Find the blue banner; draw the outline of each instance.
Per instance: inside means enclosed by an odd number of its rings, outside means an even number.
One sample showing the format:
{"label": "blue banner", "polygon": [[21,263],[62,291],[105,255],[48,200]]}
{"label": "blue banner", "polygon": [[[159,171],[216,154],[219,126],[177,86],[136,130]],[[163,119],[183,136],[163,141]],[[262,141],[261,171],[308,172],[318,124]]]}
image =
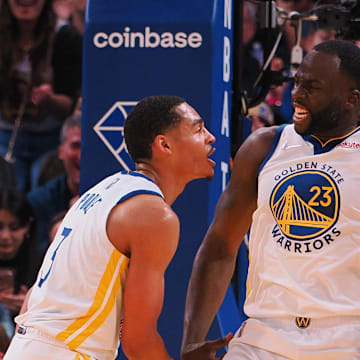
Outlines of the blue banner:
{"label": "blue banner", "polygon": [[[216,162],[214,179],[210,182],[206,180],[197,180],[189,184],[173,206],[181,221],[181,232],[179,248],[166,274],[166,291],[163,311],[159,321],[159,330],[172,357],[178,360],[181,342],[186,291],[195,254],[212,219],[216,203],[229,178],[231,98],[232,92],[232,30],[233,0],[212,0],[152,1],[140,0],[118,1],[88,0],[84,39],[82,149],[81,170],[81,193],[103,178],[121,169],[133,169],[134,165],[126,150],[123,134],[124,121],[131,108],[141,99],[151,95],[170,94],[184,97],[188,103],[194,107],[204,119],[207,127],[216,137],[216,151],[213,157]],[[216,337],[235,329],[238,325],[236,309],[225,309],[221,318],[232,318],[231,322],[225,321],[220,327],[219,318],[214,323],[209,337]]]}

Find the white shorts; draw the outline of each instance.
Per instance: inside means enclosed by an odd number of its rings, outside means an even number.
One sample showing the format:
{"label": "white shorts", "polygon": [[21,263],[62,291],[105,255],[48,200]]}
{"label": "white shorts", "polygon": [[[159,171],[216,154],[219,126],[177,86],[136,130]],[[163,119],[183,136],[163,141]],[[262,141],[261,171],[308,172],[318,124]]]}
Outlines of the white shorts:
{"label": "white shorts", "polygon": [[297,360],[360,360],[360,318],[341,319],[337,318],[321,319],[311,319],[309,325],[305,328],[299,328],[296,324],[295,318],[278,320],[272,319],[249,319],[245,321],[229,344],[229,350],[223,360],[282,360],[286,359]]}
{"label": "white shorts", "polygon": [[97,360],[94,358],[71,350],[64,344],[57,340],[50,337],[36,329],[27,327],[25,332],[22,334],[18,332],[12,339],[9,347],[5,355],[4,360],[18,360],[20,359],[33,360]]}

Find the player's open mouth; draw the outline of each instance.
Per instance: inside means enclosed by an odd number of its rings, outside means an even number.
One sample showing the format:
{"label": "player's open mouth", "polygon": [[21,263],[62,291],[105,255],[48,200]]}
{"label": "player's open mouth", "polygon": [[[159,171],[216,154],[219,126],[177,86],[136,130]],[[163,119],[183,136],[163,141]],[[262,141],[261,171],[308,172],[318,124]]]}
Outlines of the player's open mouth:
{"label": "player's open mouth", "polygon": [[212,164],[214,166],[216,164],[215,161],[210,158],[210,157],[216,150],[216,148],[212,147],[211,148],[208,154],[208,159]]}
{"label": "player's open mouth", "polygon": [[208,157],[210,157],[216,150],[216,148],[212,147],[211,146],[210,152],[209,150]]}
{"label": "player's open mouth", "polygon": [[310,117],[310,113],[307,109],[303,107],[298,105],[294,105],[294,109],[293,120],[295,122],[300,122]]}

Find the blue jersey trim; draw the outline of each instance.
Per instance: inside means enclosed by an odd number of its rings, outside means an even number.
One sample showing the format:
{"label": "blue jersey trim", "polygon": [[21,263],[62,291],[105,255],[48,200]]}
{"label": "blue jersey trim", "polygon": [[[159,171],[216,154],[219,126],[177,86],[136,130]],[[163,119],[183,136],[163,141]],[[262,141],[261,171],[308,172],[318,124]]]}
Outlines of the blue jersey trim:
{"label": "blue jersey trim", "polygon": [[143,194],[157,195],[157,196],[161,197],[163,196],[159,193],[154,191],[149,190],[145,190],[141,189],[142,190],[138,190],[130,192],[119,199],[117,203],[118,205],[121,202],[125,201],[127,199],[136,195]]}
{"label": "blue jersey trim", "polygon": [[360,127],[357,127],[357,128],[342,137],[336,138],[332,140],[330,140],[324,144],[317,138],[311,135],[309,136],[303,136],[303,139],[309,142],[313,145],[315,155],[322,154],[328,152],[342,142],[347,138],[360,130]]}
{"label": "blue jersey trim", "polygon": [[289,125],[290,124],[283,124],[279,126],[274,137],[272,145],[267,155],[264,160],[261,164],[258,170],[258,175],[269,160],[273,154],[278,144],[281,134],[285,127]]}
{"label": "blue jersey trim", "polygon": [[127,171],[125,170],[120,173],[123,174],[124,174],[137,177],[141,177],[146,179],[152,182],[152,183],[156,183],[152,179],[143,174],[137,172],[131,171]]}

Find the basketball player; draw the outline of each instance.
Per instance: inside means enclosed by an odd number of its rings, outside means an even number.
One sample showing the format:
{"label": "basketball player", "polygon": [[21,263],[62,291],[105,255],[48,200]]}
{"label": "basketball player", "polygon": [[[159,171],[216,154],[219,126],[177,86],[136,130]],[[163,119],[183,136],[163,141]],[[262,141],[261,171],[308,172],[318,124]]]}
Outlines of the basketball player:
{"label": "basketball player", "polygon": [[179,235],[179,220],[170,206],[191,180],[213,176],[214,161],[209,158],[214,152],[214,136],[206,129],[200,116],[184,99],[173,96],[154,96],[141,100],[130,113],[125,123],[124,134],[129,153],[136,164],[136,172],[120,172],[108,177],[83,194],[66,215],[46,255],[28,301],[27,310],[16,318],[18,330],[4,359],[50,360],[85,359],[107,360],[116,358],[120,332],[122,348],[129,359],[171,359],[157,330],[157,321],[162,308],[164,289],[164,273],[177,248]]}
{"label": "basketball player", "polygon": [[208,342],[204,340],[210,325],[222,301],[234,270],[235,261],[240,243],[251,224],[249,247],[249,265],[247,295],[244,309],[249,318],[243,323],[230,342],[225,360],[252,359],[347,360],[360,358],[360,199],[356,192],[360,184],[359,158],[360,150],[359,106],[360,102],[360,49],[350,42],[335,40],[321,43],[306,55],[296,74],[292,97],[294,110],[293,124],[259,129],[246,140],[237,153],[229,184],[219,200],[213,221],[196,256],[187,294],[182,352],[182,360],[214,359],[214,355],[203,354]]}

